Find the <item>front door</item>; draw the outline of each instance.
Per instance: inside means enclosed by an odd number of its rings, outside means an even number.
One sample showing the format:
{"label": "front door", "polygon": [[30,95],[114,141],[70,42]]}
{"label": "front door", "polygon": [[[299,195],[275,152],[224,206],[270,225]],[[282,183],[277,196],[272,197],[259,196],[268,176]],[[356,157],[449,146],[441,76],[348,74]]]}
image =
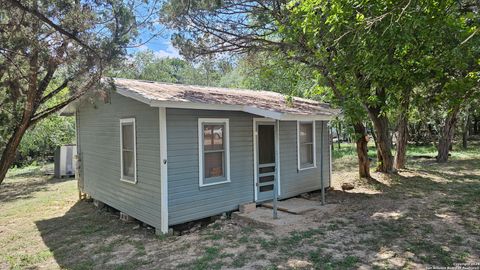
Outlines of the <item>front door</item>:
{"label": "front door", "polygon": [[257,157],[256,171],[256,179],[257,201],[264,201],[273,199],[274,182],[276,175],[275,146],[275,122],[258,122],[256,125],[256,131],[257,149],[256,153]]}

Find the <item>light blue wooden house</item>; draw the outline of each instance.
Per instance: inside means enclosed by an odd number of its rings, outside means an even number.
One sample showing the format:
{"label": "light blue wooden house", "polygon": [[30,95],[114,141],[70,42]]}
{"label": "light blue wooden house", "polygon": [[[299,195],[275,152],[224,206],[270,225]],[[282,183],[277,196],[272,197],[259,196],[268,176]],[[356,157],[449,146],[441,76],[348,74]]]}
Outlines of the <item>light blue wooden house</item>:
{"label": "light blue wooden house", "polygon": [[96,199],[156,228],[158,233],[166,233],[170,226],[219,214],[238,209],[240,204],[272,200],[275,176],[278,181],[278,198],[283,199],[319,189],[330,185],[331,167],[331,157],[327,124],[338,112],[325,104],[301,98],[288,99],[281,94],[270,92],[182,85],[122,79],[114,79],[115,90],[105,98],[89,98],[77,103],[72,107],[75,111],[77,127],[77,149],[81,166],[79,172],[84,192]]}

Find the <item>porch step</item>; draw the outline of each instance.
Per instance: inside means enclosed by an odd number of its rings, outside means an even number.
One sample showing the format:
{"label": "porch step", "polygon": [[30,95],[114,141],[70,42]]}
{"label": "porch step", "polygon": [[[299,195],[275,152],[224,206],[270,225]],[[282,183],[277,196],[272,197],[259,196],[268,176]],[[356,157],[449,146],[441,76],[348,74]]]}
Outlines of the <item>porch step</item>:
{"label": "porch step", "polygon": [[[319,201],[313,201],[301,198],[292,198],[290,199],[285,200],[281,201],[278,201],[277,208],[280,211],[286,212],[292,214],[300,215],[313,210],[317,209],[321,206]],[[272,208],[273,208],[273,202],[268,202],[262,204],[263,207]]]}

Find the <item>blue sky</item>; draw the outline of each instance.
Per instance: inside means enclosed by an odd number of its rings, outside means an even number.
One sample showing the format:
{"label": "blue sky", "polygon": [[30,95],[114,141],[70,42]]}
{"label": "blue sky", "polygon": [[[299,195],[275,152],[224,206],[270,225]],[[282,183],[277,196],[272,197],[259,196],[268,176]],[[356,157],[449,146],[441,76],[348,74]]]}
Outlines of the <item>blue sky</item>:
{"label": "blue sky", "polygon": [[[129,52],[132,53],[136,51],[141,51],[149,49],[153,51],[157,57],[162,58],[170,57],[173,58],[180,58],[179,51],[175,48],[173,46],[171,42],[171,38],[172,32],[165,29],[163,35],[156,37],[145,44],[139,47],[130,49]],[[143,40],[149,39],[150,33],[145,33],[140,35]]]}

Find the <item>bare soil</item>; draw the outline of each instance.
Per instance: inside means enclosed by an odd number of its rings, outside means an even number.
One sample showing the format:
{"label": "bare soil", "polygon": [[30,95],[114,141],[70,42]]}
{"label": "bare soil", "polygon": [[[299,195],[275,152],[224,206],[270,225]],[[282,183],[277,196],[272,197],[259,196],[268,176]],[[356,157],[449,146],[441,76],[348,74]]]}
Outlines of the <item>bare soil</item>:
{"label": "bare soil", "polygon": [[[411,160],[407,170],[400,171],[398,175],[390,176],[374,173],[375,181],[358,180],[356,174],[355,160],[349,156],[336,160],[332,182],[333,190],[328,192],[326,208],[308,212],[293,225],[268,228],[243,224],[233,219],[220,219],[196,231],[178,236],[156,236],[152,228],[136,223],[125,223],[120,221],[116,212],[106,209],[98,210],[89,202],[77,200],[76,183],[70,179],[56,180],[39,174],[10,176],[0,188],[0,269],[250,269],[424,269],[430,266],[452,266],[459,263],[474,265],[480,263],[480,156],[467,155],[461,158],[455,158],[446,164],[438,164],[431,160]],[[341,185],[345,182],[352,182],[356,187],[349,191],[341,191]],[[319,200],[319,193],[313,193],[310,200]]]}

